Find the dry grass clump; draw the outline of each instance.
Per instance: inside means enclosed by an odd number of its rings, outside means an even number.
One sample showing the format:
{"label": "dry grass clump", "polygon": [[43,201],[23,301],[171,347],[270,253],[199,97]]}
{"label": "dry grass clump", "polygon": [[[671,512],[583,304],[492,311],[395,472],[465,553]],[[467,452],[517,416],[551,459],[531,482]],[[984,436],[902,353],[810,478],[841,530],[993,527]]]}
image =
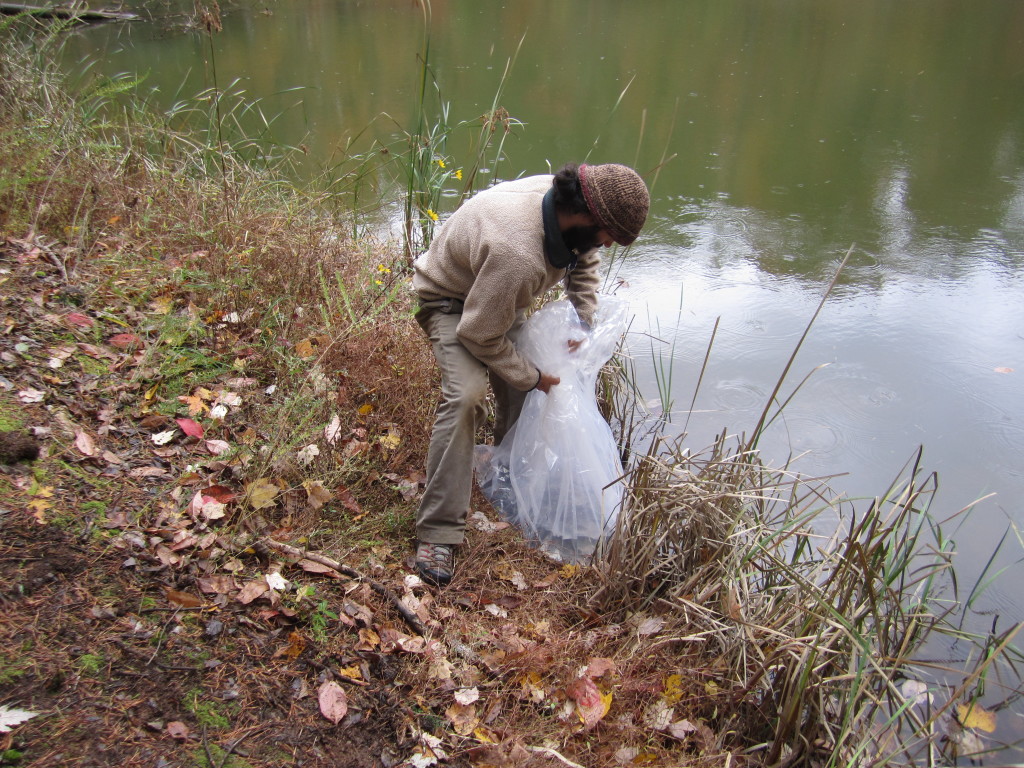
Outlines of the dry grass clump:
{"label": "dry grass clump", "polygon": [[[926,637],[954,629],[945,621],[956,598],[939,592],[952,555],[951,546],[927,511],[936,480],[922,476],[917,462],[885,494],[860,513],[834,502],[825,484],[766,467],[741,439],[732,451],[724,435],[704,453],[690,456],[673,443],[659,442],[631,469],[628,506],[602,566],[604,578],[593,599],[602,610],[624,616],[634,611],[655,611],[682,620],[684,635],[704,645],[705,677],[717,694],[708,723],[716,733],[731,733],[730,742],[771,765],[847,764],[856,762],[916,765],[930,750],[965,753],[962,723],[953,721],[949,713],[957,703],[976,702],[984,691],[984,678],[1015,632],[985,639],[986,653],[936,682],[919,658]],[[813,526],[824,511],[829,516],[818,524],[832,535],[817,534]],[[922,707],[925,687],[936,702],[934,708]]]}

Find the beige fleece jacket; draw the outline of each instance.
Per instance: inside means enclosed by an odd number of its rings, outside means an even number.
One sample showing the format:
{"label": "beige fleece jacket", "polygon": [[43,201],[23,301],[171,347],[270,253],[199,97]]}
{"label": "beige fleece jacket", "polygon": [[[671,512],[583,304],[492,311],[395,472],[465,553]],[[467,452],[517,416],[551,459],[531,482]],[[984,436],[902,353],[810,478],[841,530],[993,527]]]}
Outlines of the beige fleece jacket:
{"label": "beige fleece jacket", "polygon": [[599,282],[597,248],[581,256],[573,272],[552,267],[545,257],[542,198],[551,186],[553,176],[541,175],[501,183],[470,198],[439,227],[428,250],[415,260],[413,286],[421,299],[458,298],[466,303],[457,331],[460,340],[475,357],[515,388],[525,391],[537,386],[540,376],[539,369],[517,352],[507,334],[534,301],[563,280],[568,297],[584,322],[591,323],[596,304],[596,292]]}

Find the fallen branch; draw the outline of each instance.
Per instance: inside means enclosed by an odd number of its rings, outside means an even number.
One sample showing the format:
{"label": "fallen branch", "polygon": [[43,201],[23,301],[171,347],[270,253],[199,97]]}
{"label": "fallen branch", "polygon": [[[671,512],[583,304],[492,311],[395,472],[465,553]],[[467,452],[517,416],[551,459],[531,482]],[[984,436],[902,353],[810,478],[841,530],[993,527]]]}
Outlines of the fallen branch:
{"label": "fallen branch", "polygon": [[275,550],[290,557],[309,560],[331,568],[344,575],[367,584],[377,593],[388,600],[395,608],[409,627],[421,636],[426,634],[426,629],[415,613],[406,606],[396,594],[382,584],[343,564],[333,559],[323,555],[301,549],[268,538],[263,539],[260,543],[270,549]]}

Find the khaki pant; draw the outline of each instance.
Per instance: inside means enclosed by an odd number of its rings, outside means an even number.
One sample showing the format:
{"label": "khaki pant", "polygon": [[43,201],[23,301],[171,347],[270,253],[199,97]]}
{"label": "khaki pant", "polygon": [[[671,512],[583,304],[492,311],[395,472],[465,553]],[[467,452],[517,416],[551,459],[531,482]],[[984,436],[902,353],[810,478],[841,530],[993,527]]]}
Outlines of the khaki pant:
{"label": "khaki pant", "polygon": [[[441,375],[441,401],[437,410],[427,456],[426,486],[416,519],[417,538],[422,542],[445,544],[462,544],[472,490],[474,450],[477,430],[486,418],[485,402],[489,380],[495,395],[495,444],[500,442],[521,411],[526,394],[511,387],[500,377],[488,373],[486,366],[473,356],[458,340],[456,330],[462,314],[447,314],[441,311],[422,309],[415,316],[429,338]],[[522,322],[509,335],[514,338]]]}

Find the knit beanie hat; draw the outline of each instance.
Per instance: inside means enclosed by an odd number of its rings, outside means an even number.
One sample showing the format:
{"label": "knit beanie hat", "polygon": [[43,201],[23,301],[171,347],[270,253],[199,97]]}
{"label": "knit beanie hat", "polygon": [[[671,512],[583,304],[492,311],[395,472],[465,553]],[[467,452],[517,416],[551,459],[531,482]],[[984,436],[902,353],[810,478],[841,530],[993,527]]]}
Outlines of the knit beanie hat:
{"label": "knit beanie hat", "polygon": [[590,212],[600,227],[608,232],[619,245],[627,246],[637,238],[647,217],[650,199],[647,187],[636,171],[624,165],[616,164],[588,165],[583,163],[577,169],[583,193]]}

